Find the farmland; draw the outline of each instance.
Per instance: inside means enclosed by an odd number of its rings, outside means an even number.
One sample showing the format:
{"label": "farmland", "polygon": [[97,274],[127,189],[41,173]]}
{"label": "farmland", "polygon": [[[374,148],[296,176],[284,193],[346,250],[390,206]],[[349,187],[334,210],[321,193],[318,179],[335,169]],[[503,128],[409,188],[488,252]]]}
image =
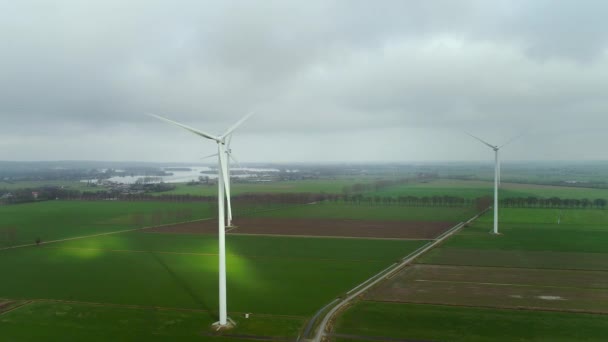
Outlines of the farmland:
{"label": "farmland", "polygon": [[47,180],[45,181],[26,181],[4,182],[0,182],[0,190],[5,190],[28,189],[35,189],[43,187],[59,187],[70,190],[87,191],[96,191],[100,189],[93,187],[86,186],[88,185],[85,182],[73,181]]}
{"label": "farmland", "polygon": [[424,303],[499,308],[556,310],[578,312],[608,313],[608,282],[604,271],[588,271],[528,269],[485,267],[442,266],[434,265],[414,265],[398,275],[385,282],[369,295],[369,300],[388,302],[395,301],[413,303]]}
{"label": "farmland", "polygon": [[[536,268],[540,267],[559,268],[560,262],[568,268],[594,269],[596,260],[608,260],[608,229],[605,224],[608,220],[608,210],[568,210],[534,209],[503,209],[500,215],[502,235],[494,236],[487,234],[492,219],[492,215],[486,215],[474,224],[442,246],[422,258],[421,262],[438,264],[449,263],[460,263],[467,265],[482,263],[486,266],[509,266],[524,267],[528,264]],[[490,258],[479,258],[480,255],[496,255]],[[578,260],[579,266],[572,264],[573,260]],[[558,216],[563,217],[557,225]],[[457,253],[462,258],[454,258]],[[605,263],[598,262],[599,266]]]}
{"label": "farmland", "polygon": [[[179,210],[186,211],[192,215],[189,219],[198,219],[211,216],[212,210],[212,204],[204,203],[186,203],[182,204],[159,202],[123,202],[107,201],[91,202],[69,201],[46,201],[48,202],[32,203],[10,206],[0,206],[0,231],[12,228],[16,229],[16,235],[10,239],[0,235],[0,247],[7,246],[33,243],[37,237],[44,241],[110,232],[114,231],[138,228],[144,225],[149,225],[175,222],[176,218],[172,214]],[[142,216],[136,220],[137,214]]]}
{"label": "farmland", "polygon": [[[229,229],[228,234],[234,234],[306,237],[334,237],[388,239],[412,239],[427,240],[432,239],[454,226],[456,222],[418,221],[377,221],[330,219],[288,219],[266,218],[253,218],[245,217],[238,220],[239,225]],[[201,222],[192,222],[153,228],[147,231],[167,233],[215,234],[217,230],[217,221],[212,220]]]}
{"label": "farmland", "polygon": [[286,218],[316,218],[329,219],[380,220],[427,221],[446,221],[459,222],[469,218],[475,213],[475,209],[467,207],[443,208],[426,207],[408,208],[396,206],[377,206],[357,205],[337,203],[324,203],[316,205],[300,206],[287,208],[283,210],[271,211],[265,211],[252,214],[251,217]]}
{"label": "farmland", "polygon": [[337,341],[350,340],[347,336],[340,339],[340,335],[366,336],[370,341],[375,337],[382,340],[382,336],[391,336],[395,338],[423,340],[459,341],[601,341],[605,339],[608,323],[603,315],[577,314],[554,312],[515,310],[505,310],[437,305],[402,304],[371,302],[366,301],[355,304],[337,323]]}
{"label": "farmland", "polygon": [[[213,319],[208,312],[201,310],[177,310],[78,302],[50,301],[33,301],[20,309],[2,316],[2,331],[1,335],[4,340],[27,341],[33,340],[92,341],[124,340],[131,341],[143,340],[150,341],[165,341],[169,340],[190,341],[244,341],[240,338],[223,337],[216,336],[212,330],[201,328],[201,322]],[[232,333],[236,334],[243,332],[254,334],[272,333],[278,336],[296,336],[303,319],[298,317],[265,316],[259,315],[242,322]]]}
{"label": "farmland", "polygon": [[[463,197],[468,198],[474,198],[492,195],[494,183],[490,181],[440,179],[432,181],[408,183],[371,193],[373,195],[398,197],[399,196],[442,196],[446,195]],[[580,199],[586,198],[591,199],[599,198],[608,199],[608,189],[601,189],[559,186],[513,183],[503,182],[499,193],[501,198],[518,197],[527,197],[531,196],[548,198],[553,197]]]}
{"label": "farmland", "polygon": [[[338,193],[342,193],[344,187],[347,187],[357,183],[369,183],[375,180],[375,177],[340,177],[332,179],[300,180],[250,183],[245,183],[235,182],[231,190],[234,195],[246,193]],[[217,185],[189,185],[182,183],[177,183],[175,189],[157,194],[158,196],[163,194],[170,195],[174,194],[179,195],[188,195],[211,196],[217,194]]]}
{"label": "farmland", "polygon": [[[31,246],[0,251],[0,267],[9,274],[0,285],[0,338],[20,340],[40,336],[63,338],[69,328],[74,339],[96,340],[145,338],[151,340],[245,340],[255,337],[294,339],[303,333],[304,326],[319,309],[449,229],[477,214],[473,205],[411,206],[376,201],[359,203],[333,200],[304,204],[235,202],[235,227],[229,228],[227,236],[228,298],[229,315],[239,324],[233,330],[220,334],[209,328],[218,310],[217,278],[218,258],[216,206],[214,202],[135,201],[56,201],[0,206],[0,240],[4,247],[26,244]],[[362,299],[338,316],[331,338],[335,340],[390,338],[438,340],[493,340],[576,339],[598,340],[608,327],[598,316],[608,314],[608,286],[605,275],[608,270],[608,211],[596,209],[503,208],[499,212],[501,236],[489,234],[493,218],[490,211],[365,294]],[[472,198],[486,194],[491,182],[438,180],[394,185],[365,196],[458,196]],[[605,190],[504,184],[503,196],[511,191],[521,191],[521,195],[595,198]],[[291,190],[315,192],[327,185],[322,182],[297,181]],[[267,185],[268,192],[280,192],[285,182]],[[330,188],[338,192],[346,183]],[[435,326],[439,316],[443,325]]]}
{"label": "farmland", "polygon": [[[493,217],[490,211],[439,246],[418,259],[417,263],[404,269],[375,287],[366,294],[364,300],[357,303],[338,318],[334,332],[334,340],[348,339],[353,336],[441,340],[601,340],[608,331],[608,326],[603,318],[608,311],[608,286],[606,274],[608,270],[608,212],[604,210],[517,209],[500,209],[500,235],[490,234]],[[442,327],[434,331],[428,327],[439,319]],[[378,323],[362,325],[361,320]]]}
{"label": "farmland", "polygon": [[[114,236],[71,241],[43,246],[4,251],[0,262],[2,269],[10,270],[13,276],[2,283],[2,297],[22,299],[55,299],[114,304],[156,306],[160,307],[217,310],[217,255],[215,239],[201,239],[197,241],[202,248],[180,248],[183,236],[176,239],[159,234],[128,233],[119,239]],[[298,240],[274,241],[281,251],[297,251],[285,258],[282,254],[256,253],[249,245],[257,246],[254,238],[234,240],[229,240],[228,267],[231,271],[227,290],[231,293],[231,310],[238,312],[253,312],[262,314],[307,315],[339,293],[347,290],[379,270],[387,263],[417,246],[411,243],[404,246],[380,244],[371,247],[369,255],[355,255],[351,246],[337,247],[345,250],[344,256],[331,254],[327,249],[318,251],[302,250]],[[316,276],[328,280],[321,291],[315,287]],[[276,295],[281,301],[258,300]],[[240,248],[251,253],[240,254]],[[298,292],[300,296],[289,296]]]}
{"label": "farmland", "polygon": [[[160,340],[165,336],[186,340],[200,338],[202,333],[208,339],[209,325],[217,319],[217,238],[215,234],[158,234],[151,229],[129,230],[156,223],[159,214],[161,223],[170,223],[181,217],[166,212],[192,210],[194,219],[213,217],[213,205],[204,203],[90,201],[51,201],[2,207],[2,226],[17,227],[20,240],[29,243],[32,237],[45,234],[41,245],[0,251],[0,268],[9,274],[0,285],[0,296],[5,302],[23,305],[2,314],[0,322],[0,336],[4,339],[28,336],[63,336],[61,330],[74,325],[73,339],[93,334],[97,339],[138,334]],[[229,313],[239,324],[231,333],[235,336],[256,335],[295,338],[315,311],[343,293],[428,242],[424,240],[344,239],[340,238],[263,236],[229,234],[227,238]],[[454,223],[470,214],[466,208],[441,208],[431,211],[403,213],[403,208],[364,208],[339,204],[317,204],[261,212],[244,216],[258,219],[316,217],[320,220],[335,217],[372,218],[381,222],[395,220],[422,219],[431,220],[432,214]],[[49,240],[85,236],[91,236],[72,240],[44,243]],[[125,321],[134,322],[133,332],[127,331]],[[28,327],[38,327],[36,334],[29,334]],[[243,313],[252,313],[251,319],[243,319]],[[123,230],[127,231],[105,235],[94,235]],[[358,215],[349,215],[349,211],[359,211]],[[151,331],[142,331],[148,324]]]}

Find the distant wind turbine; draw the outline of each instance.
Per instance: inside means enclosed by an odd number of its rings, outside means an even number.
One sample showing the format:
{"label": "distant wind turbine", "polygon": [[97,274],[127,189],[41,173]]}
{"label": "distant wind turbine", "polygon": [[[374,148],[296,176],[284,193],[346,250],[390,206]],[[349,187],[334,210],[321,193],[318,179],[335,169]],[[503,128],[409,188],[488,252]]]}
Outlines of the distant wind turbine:
{"label": "distant wind turbine", "polygon": [[227,166],[226,141],[237,128],[245,121],[255,113],[251,112],[242,118],[227,130],[221,136],[215,136],[185,125],[154,114],[148,114],[151,116],[166,122],[176,125],[201,137],[215,141],[217,143],[218,169],[218,220],[219,242],[219,320],[216,324],[223,327],[228,325],[226,291],[226,260],[225,237],[225,225],[224,202],[225,196],[230,197],[230,189],[225,184],[229,182]]}
{"label": "distant wind turbine", "polygon": [[499,150],[521,136],[521,135],[515,137],[510,140],[506,143],[500,146],[494,145],[491,144],[469,133],[465,133],[468,135],[479,141],[494,150],[495,154],[495,164],[494,197],[494,220],[493,233],[498,235],[498,188],[500,181],[500,167]]}

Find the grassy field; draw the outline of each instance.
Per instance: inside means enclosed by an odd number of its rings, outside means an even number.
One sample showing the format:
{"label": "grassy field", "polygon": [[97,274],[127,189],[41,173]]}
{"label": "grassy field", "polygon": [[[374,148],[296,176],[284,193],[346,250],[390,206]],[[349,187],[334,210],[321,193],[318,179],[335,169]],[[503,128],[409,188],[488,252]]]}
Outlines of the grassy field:
{"label": "grassy field", "polygon": [[491,229],[493,217],[492,213],[488,212],[472,225],[465,229],[438,248],[425,255],[419,262],[433,264],[454,264],[487,266],[580,269],[608,269],[608,210],[589,210],[573,209],[561,211],[561,223],[557,224],[558,211],[550,209],[504,209],[499,212],[499,231],[503,234],[496,236],[488,233]]}
{"label": "grassy field", "polygon": [[[0,251],[0,267],[6,275],[0,283],[0,298],[33,302],[2,315],[0,321],[0,340],[23,340],[57,336],[63,340],[106,339],[128,340],[134,336],[149,336],[152,341],[168,337],[183,340],[195,339],[208,331],[208,326],[217,319],[217,237],[209,235],[166,234],[148,233],[144,230],[99,236]],[[256,335],[295,338],[305,321],[318,309],[374,274],[426,243],[422,241],[304,238],[228,235],[227,239],[228,293],[229,314],[240,324],[235,334]],[[200,203],[187,204],[158,202],[69,202],[53,201],[47,202],[1,207],[3,225],[19,227],[19,233],[34,235],[45,232],[49,238],[69,237],[133,227],[132,212],[151,213],[192,206],[200,216],[213,214],[212,208]],[[253,314],[253,321],[242,318],[245,312]]]}
{"label": "grassy field", "polygon": [[[214,336],[214,332],[202,322],[207,322],[216,318],[204,311],[176,310],[156,310],[148,308],[126,307],[70,302],[36,301],[3,315],[0,321],[2,339],[6,341],[128,341],[202,341],[244,341],[244,339]],[[248,319],[239,319],[239,324],[230,334],[270,334],[274,336],[296,336],[304,320],[299,317],[288,317],[253,315]]]}
{"label": "grassy field", "polygon": [[29,181],[5,182],[0,181],[0,190],[5,190],[10,191],[20,189],[31,189],[44,187],[49,186],[56,187],[60,187],[71,190],[75,190],[87,192],[94,192],[99,191],[104,189],[100,187],[89,187],[86,183],[77,181],[70,181],[50,180],[45,181]]}
{"label": "grassy field", "polygon": [[[474,198],[493,195],[493,191],[494,183],[490,181],[470,181],[446,179],[440,179],[424,183],[416,182],[404,184],[375,192],[369,193],[369,195],[390,196],[394,197],[403,196],[415,196],[419,197],[440,196],[447,195],[468,198]],[[507,183],[503,182],[499,191],[500,198],[525,197],[533,196],[546,198],[555,197],[575,199],[581,199],[585,198],[592,199],[599,198],[608,199],[608,189],[600,189],[554,186],[527,184]]]}
{"label": "grassy field", "polygon": [[[5,283],[0,287],[1,296],[12,298],[46,298],[115,304],[124,304],[196,309],[217,311],[217,256],[169,253],[110,252],[90,249],[48,250],[38,253],[30,252],[26,254],[9,253],[1,266],[19,278]],[[228,280],[229,306],[231,312],[253,312],[259,314],[299,315],[307,316],[324,303],[381,269],[385,264],[378,262],[361,262],[357,263],[345,261],[258,259],[230,256],[226,265],[230,271]],[[15,271],[6,264],[9,257],[20,258],[18,265],[27,268],[23,271]],[[315,287],[315,275],[331,282],[320,291]],[[299,272],[284,272],[293,268],[302,268]],[[44,268],[44,271],[32,272],[37,267]]]}
{"label": "grassy field", "polygon": [[[208,336],[210,323],[217,319],[217,236],[203,235],[147,233],[143,230],[0,251],[0,268],[7,274],[0,283],[0,298],[32,302],[0,316],[0,340],[19,340],[51,338],[66,340],[132,340],[141,336],[148,340],[236,340],[240,338]],[[540,302],[550,287],[550,296],[578,299],[576,307],[565,301],[550,302],[544,309],[573,309],[603,311],[608,307],[608,296],[603,275],[608,268],[608,210],[505,209],[500,211],[500,236],[490,235],[492,216],[490,212],[417,261],[420,267],[450,267],[475,266],[465,280],[446,278],[446,274],[467,275],[461,269],[448,273],[442,272],[435,278],[429,274],[406,280],[406,289],[435,290],[417,294],[423,303],[451,294],[461,296],[443,304],[461,305],[500,306],[504,297],[514,294]],[[228,313],[240,323],[234,334],[295,338],[306,321],[316,310],[425,243],[420,241],[308,238],[228,235]],[[345,335],[334,339],[349,340],[348,334],[434,340],[553,340],[600,340],[606,335],[608,327],[604,316],[555,312],[425,305],[380,303],[367,300],[356,304],[339,317],[335,332]],[[51,202],[0,207],[0,227],[17,227],[19,240],[30,244],[37,236],[47,240],[134,228],[153,223],[155,214],[165,223],[176,220],[170,213],[181,210],[191,210],[194,218],[215,217],[214,204],[157,202]],[[248,214],[255,217],[462,222],[475,214],[475,208],[375,206],[323,203]],[[446,185],[439,182],[420,184],[420,196],[432,196],[435,188],[442,195],[463,191],[472,197],[488,183],[480,182],[479,189],[467,182]],[[573,191],[569,188],[532,186],[521,191]],[[136,213],[143,214],[144,222],[133,220]],[[243,313],[253,313],[252,319],[245,320]],[[314,188],[311,182],[303,187]]]}
{"label": "grassy field", "polygon": [[501,209],[499,217],[499,235],[492,235],[493,212],[487,212],[475,222],[417,260],[418,265],[413,265],[376,287],[366,295],[365,300],[358,302],[337,319],[335,340],[344,341],[352,339],[349,335],[431,340],[470,341],[482,340],[513,341],[536,341],[602,340],[608,331],[605,315],[592,313],[608,313],[608,287],[606,281],[608,273],[608,211],[591,209]]}
{"label": "grassy field", "polygon": [[[0,268],[9,271],[12,276],[0,283],[0,297],[28,299],[55,299],[110,303],[216,310],[217,300],[217,240],[210,236],[189,236],[133,232],[117,235],[70,241],[42,246],[3,251],[0,255]],[[370,241],[366,244],[359,240],[333,240],[230,236],[227,240],[229,277],[228,286],[232,311],[290,315],[309,315],[325,303],[421,245],[425,241]],[[281,300],[260,300],[260,298],[276,298]],[[323,286],[319,286],[319,279],[323,279]],[[360,251],[365,244],[365,252]]]}
{"label": "grassy field", "polygon": [[283,210],[262,212],[252,214],[253,217],[294,218],[313,218],[336,219],[375,220],[393,220],[416,221],[447,221],[460,222],[474,216],[475,212],[475,208],[465,207],[411,207],[389,206],[369,206],[364,204],[356,205],[337,203],[320,203],[322,204],[309,205],[287,208]]}
{"label": "grassy field", "polygon": [[532,251],[509,250],[507,251],[468,249],[446,248],[435,248],[417,261],[421,263],[447,265],[483,266],[502,267],[510,267],[540,269],[559,269],[582,270],[599,270],[608,271],[608,255],[605,253],[586,253],[580,252],[574,253],[570,252]]}
{"label": "grassy field", "polygon": [[[47,201],[6,206],[0,206],[0,248],[10,246],[33,243],[38,238],[44,241],[96,234],[137,228],[154,225],[209,218],[217,216],[217,208],[215,203],[199,202],[190,202],[142,201],[138,202],[114,201]],[[233,207],[235,214],[241,215],[262,210],[275,209],[286,205],[267,203],[235,203]],[[13,229],[17,232],[14,237],[7,236],[6,231]],[[180,217],[179,213],[187,212],[186,217]]]}
{"label": "grassy field", "polygon": [[[359,302],[343,314],[336,323],[336,331],[340,334],[397,338],[417,340],[450,341],[604,341],[608,331],[608,321],[604,315],[595,315],[517,310],[505,310],[410,304],[369,302]],[[337,338],[338,341],[351,340],[347,338]]]}
{"label": "grassy field", "polygon": [[[192,219],[208,218],[214,215],[214,209],[213,204],[207,203],[139,202],[101,201],[48,201],[44,202],[5,206],[0,206],[0,232],[9,228],[13,228],[17,231],[14,240],[0,234],[0,247],[14,245],[34,243],[37,237],[44,241],[137,228],[143,225],[150,225],[155,224],[157,220],[153,219],[153,215],[159,215],[159,223],[168,223],[177,221],[170,213],[180,210],[191,210]],[[133,217],[137,214],[143,214],[143,222],[136,222]]]}

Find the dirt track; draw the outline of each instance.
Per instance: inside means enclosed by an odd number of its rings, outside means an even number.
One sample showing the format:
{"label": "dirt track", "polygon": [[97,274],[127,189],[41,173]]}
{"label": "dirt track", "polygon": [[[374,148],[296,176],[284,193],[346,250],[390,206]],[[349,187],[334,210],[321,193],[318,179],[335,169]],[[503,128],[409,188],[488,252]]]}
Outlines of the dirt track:
{"label": "dirt track", "polygon": [[[239,227],[228,230],[229,234],[283,235],[292,236],[318,236],[374,238],[412,239],[433,239],[453,226],[454,222],[430,222],[351,220],[335,219],[286,219],[264,218],[240,218],[234,222]],[[217,220],[212,220],[200,221],[148,229],[143,232],[199,234],[215,234],[217,230]]]}

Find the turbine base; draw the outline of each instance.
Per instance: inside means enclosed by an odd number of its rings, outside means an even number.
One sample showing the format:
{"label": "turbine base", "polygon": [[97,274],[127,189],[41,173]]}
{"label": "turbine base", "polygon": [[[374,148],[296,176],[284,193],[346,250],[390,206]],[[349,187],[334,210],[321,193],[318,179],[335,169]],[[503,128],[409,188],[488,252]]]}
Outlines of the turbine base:
{"label": "turbine base", "polygon": [[216,331],[224,331],[233,329],[237,324],[229,317],[228,316],[226,324],[222,325],[219,321],[212,324],[211,327]]}

